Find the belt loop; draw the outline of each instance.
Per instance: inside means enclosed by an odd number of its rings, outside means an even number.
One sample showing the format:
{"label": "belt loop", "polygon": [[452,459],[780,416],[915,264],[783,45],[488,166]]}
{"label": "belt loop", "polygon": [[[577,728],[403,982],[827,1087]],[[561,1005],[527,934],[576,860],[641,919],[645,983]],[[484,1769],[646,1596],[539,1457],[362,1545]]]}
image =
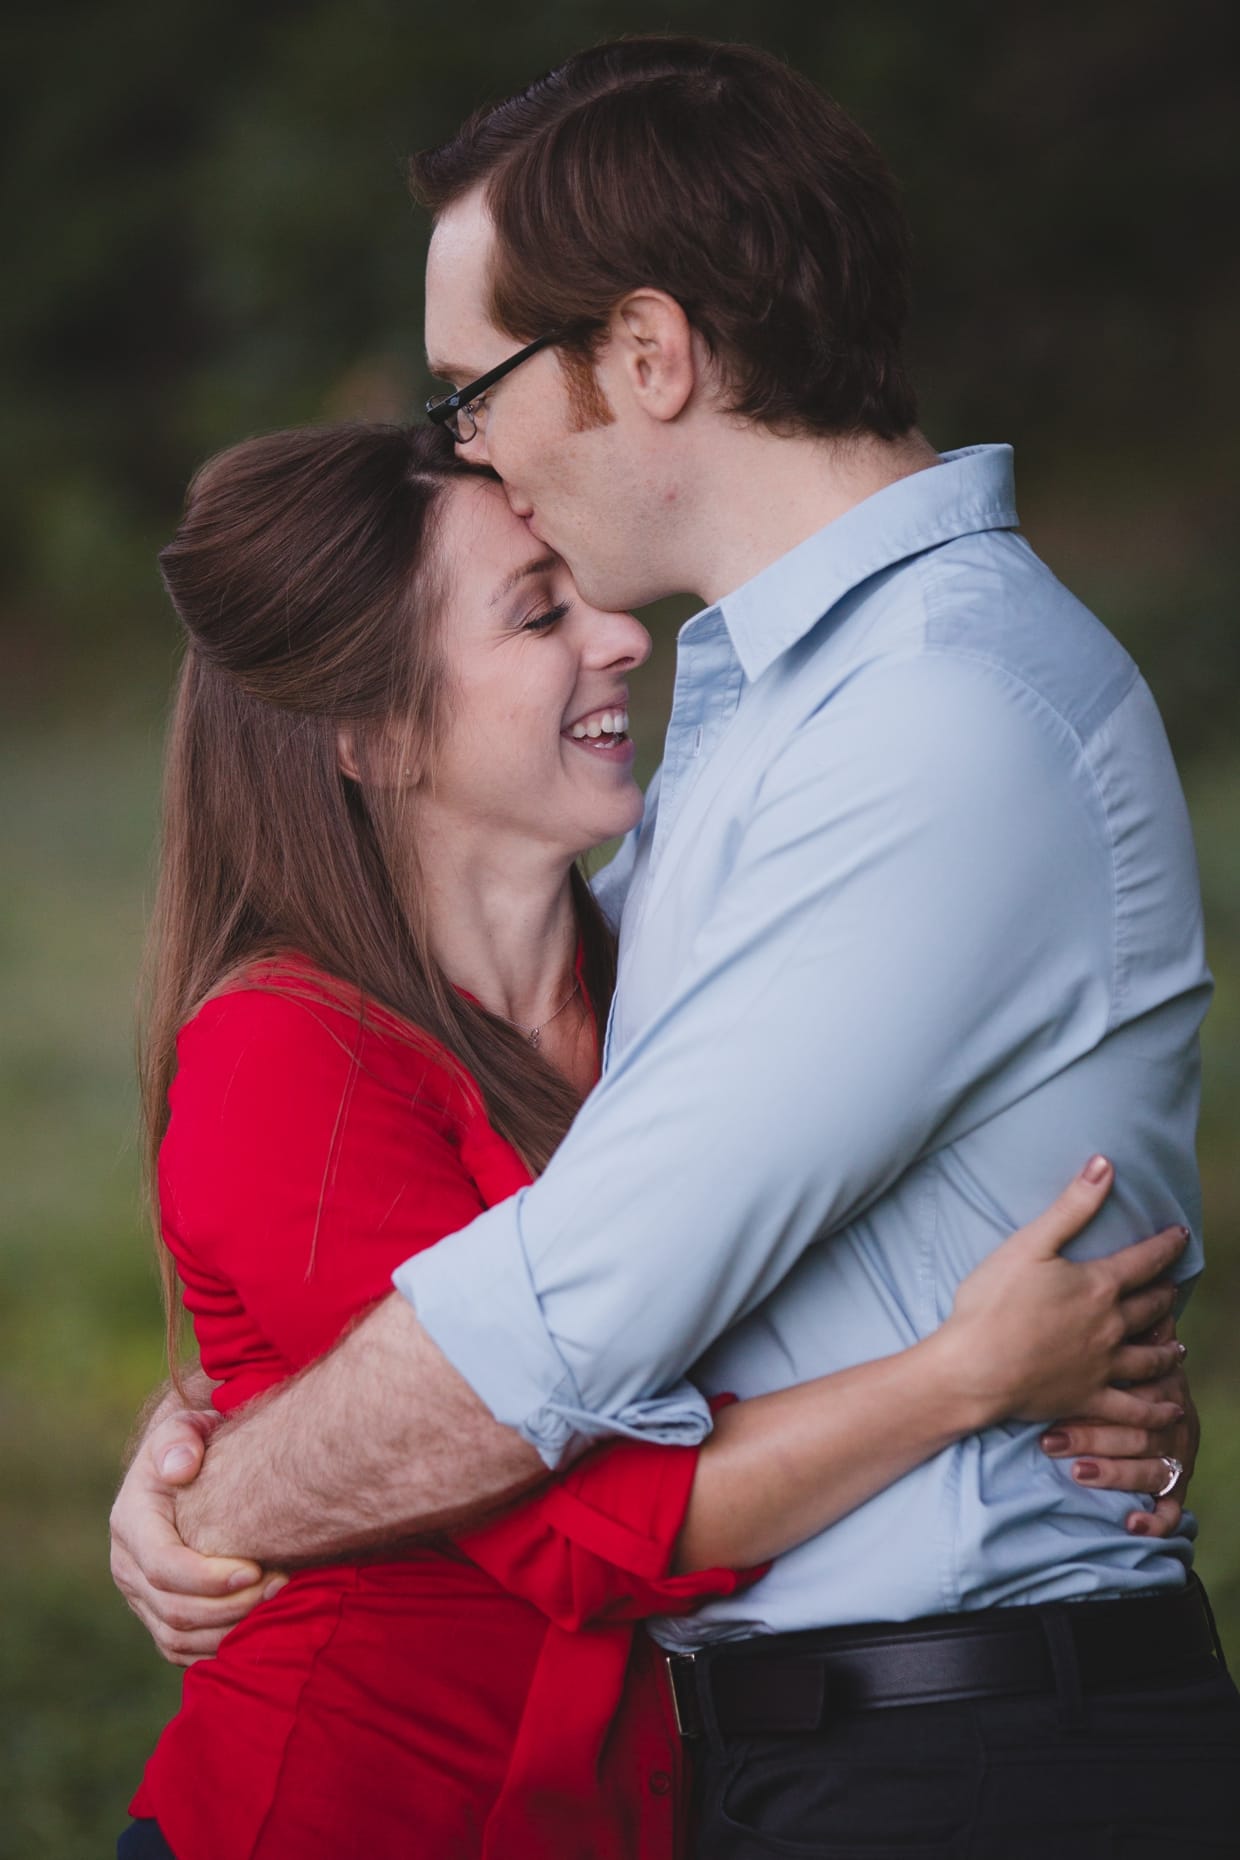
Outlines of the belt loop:
{"label": "belt loop", "polygon": [[1075,1731],[1084,1727],[1084,1700],[1078,1656],[1069,1606],[1051,1604],[1038,1609],[1054,1679],[1061,1725],[1064,1730]]}
{"label": "belt loop", "polygon": [[725,1754],[725,1738],[718,1721],[711,1672],[715,1649],[709,1645],[697,1649],[693,1657],[691,1676],[701,1719],[703,1736],[712,1756],[720,1760]]}

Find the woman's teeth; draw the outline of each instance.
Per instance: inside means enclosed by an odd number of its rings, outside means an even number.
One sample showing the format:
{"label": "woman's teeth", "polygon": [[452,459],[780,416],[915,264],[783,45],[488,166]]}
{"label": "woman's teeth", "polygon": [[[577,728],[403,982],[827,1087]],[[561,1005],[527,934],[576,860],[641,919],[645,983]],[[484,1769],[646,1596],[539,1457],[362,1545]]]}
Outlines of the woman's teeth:
{"label": "woman's teeth", "polygon": [[626,709],[598,714],[572,725],[571,734],[575,740],[597,739],[603,736],[625,736],[629,727],[629,717]]}

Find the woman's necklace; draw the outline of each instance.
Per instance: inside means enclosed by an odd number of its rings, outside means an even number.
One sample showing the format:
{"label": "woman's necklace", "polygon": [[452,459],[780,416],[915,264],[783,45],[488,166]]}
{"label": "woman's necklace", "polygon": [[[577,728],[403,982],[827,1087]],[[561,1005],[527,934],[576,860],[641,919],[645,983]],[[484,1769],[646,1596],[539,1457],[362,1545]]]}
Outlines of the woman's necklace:
{"label": "woman's necklace", "polygon": [[543,1030],[563,1013],[578,993],[580,988],[580,978],[575,978],[572,988],[566,997],[542,1023],[532,1028],[525,1028],[516,1023],[510,1022],[524,1037],[531,1047],[538,1049]]}

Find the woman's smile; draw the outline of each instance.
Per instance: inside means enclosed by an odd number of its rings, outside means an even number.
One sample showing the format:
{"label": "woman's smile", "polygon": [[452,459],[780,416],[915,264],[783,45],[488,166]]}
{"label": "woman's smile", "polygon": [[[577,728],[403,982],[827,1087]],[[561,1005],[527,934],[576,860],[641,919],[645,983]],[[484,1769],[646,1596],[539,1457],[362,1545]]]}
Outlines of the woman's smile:
{"label": "woman's smile", "polygon": [[626,693],[618,700],[613,700],[611,705],[592,710],[578,717],[561,732],[562,736],[575,747],[582,749],[596,758],[600,756],[627,768],[635,757],[635,748],[629,733],[629,719]]}

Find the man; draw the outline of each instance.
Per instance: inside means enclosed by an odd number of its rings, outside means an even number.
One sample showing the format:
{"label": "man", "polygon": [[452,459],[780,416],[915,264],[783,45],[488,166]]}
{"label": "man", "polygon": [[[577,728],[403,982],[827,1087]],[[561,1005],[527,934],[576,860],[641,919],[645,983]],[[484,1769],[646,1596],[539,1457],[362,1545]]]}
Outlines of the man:
{"label": "man", "polygon": [[[467,458],[496,470],[534,538],[564,555],[592,604],[618,609],[691,588],[708,604],[683,632],[666,758],[641,831],[601,886],[621,922],[620,977],[600,1085],[540,1182],[400,1270],[395,1293],[326,1360],[217,1440],[174,1512],[187,1545],[276,1565],[459,1521],[513,1497],[590,1440],[614,1432],[694,1440],[709,1426],[703,1393],[773,1388],[902,1347],[939,1324],[965,1271],[1054,1194],[1088,1143],[1117,1162],[1119,1189],[1086,1242],[1097,1253],[1175,1219],[1196,1229],[1196,1033],[1208,994],[1190,830],[1162,730],[1136,668],[1018,537],[1005,447],[938,456],[919,432],[900,348],[906,309],[906,232],[888,173],[868,139],[806,82],[763,53],[686,41],[637,40],[586,52],[416,165],[417,186],[437,217],[428,270],[427,343],[433,369],[457,389],[439,407]],[[1128,1534],[1122,1495],[1079,1489],[1023,1429],[1001,1429],[952,1449],[780,1563],[755,1591],[658,1630],[670,1648],[679,1708],[698,1755],[701,1852],[735,1855],[917,1839],[929,1852],[1081,1854],[1175,1809],[1178,1855],[1223,1838],[1240,1703],[1216,1663],[1183,1532]],[[254,1591],[254,1567],[148,1550],[174,1489],[146,1450],[117,1507],[118,1575],[145,1618],[177,1618],[128,1548],[171,1588]],[[185,1603],[182,1658],[207,1650],[231,1606],[223,1594],[206,1611]],[[1218,1750],[1219,1766],[1179,1767],[1188,1746]]]}

